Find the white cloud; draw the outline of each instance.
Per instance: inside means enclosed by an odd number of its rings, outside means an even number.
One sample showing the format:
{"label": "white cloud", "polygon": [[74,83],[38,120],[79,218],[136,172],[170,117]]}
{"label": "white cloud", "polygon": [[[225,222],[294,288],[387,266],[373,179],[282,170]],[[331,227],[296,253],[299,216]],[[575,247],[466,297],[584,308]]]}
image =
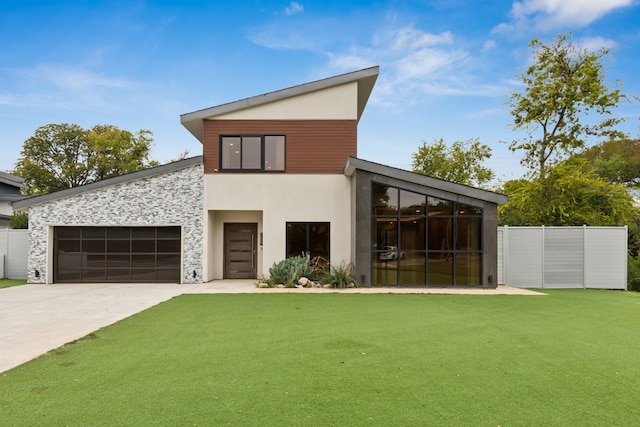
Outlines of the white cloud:
{"label": "white cloud", "polygon": [[603,48],[611,50],[618,47],[618,43],[612,40],[599,37],[589,37],[587,38],[583,38],[579,40],[579,45],[591,51],[595,51],[599,50]]}
{"label": "white cloud", "polygon": [[285,14],[288,16],[294,15],[300,13],[304,11],[304,6],[297,2],[293,1],[289,4],[289,6],[284,9]]}
{"label": "white cloud", "polygon": [[494,33],[506,33],[514,31],[546,31],[568,27],[578,28],[583,27],[618,9],[633,5],[633,0],[522,0],[513,3],[510,13],[512,21],[500,24],[493,29]]}
{"label": "white cloud", "polygon": [[478,84],[472,70],[473,62],[471,54],[457,43],[452,33],[447,31],[437,34],[425,32],[413,26],[405,26],[376,34],[371,44],[351,47],[347,52],[328,52],[331,72],[346,72],[379,64],[384,72],[380,75],[371,102],[390,107],[407,108],[427,96],[450,95],[484,95],[493,96],[505,92],[496,85],[488,85]]}
{"label": "white cloud", "polygon": [[112,109],[117,108],[137,90],[149,89],[149,84],[109,76],[80,67],[75,67],[51,65],[39,65],[31,68],[9,69],[3,70],[7,76],[11,89],[0,96],[0,105],[12,105],[17,107],[32,108],[83,109]]}

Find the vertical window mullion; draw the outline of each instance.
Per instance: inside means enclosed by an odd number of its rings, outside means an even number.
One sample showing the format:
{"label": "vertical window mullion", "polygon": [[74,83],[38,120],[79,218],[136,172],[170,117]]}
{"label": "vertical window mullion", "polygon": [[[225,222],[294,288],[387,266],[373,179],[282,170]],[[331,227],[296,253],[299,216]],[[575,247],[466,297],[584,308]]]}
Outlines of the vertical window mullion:
{"label": "vertical window mullion", "polygon": [[260,169],[263,173],[265,170],[265,137],[263,134],[261,137],[261,156]]}

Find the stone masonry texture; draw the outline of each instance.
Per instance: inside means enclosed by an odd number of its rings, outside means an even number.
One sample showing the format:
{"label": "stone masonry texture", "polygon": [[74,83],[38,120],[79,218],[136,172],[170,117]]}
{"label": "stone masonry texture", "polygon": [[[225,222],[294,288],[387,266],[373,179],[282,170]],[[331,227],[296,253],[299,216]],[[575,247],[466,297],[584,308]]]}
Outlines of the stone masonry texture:
{"label": "stone masonry texture", "polygon": [[[203,166],[200,164],[94,190],[35,205],[29,208],[29,232],[28,283],[46,283],[48,263],[47,252],[52,249],[53,226],[182,226],[182,283],[202,283],[203,259],[203,205],[204,189]],[[40,274],[36,278],[36,269]],[[196,278],[192,277],[195,270]]]}

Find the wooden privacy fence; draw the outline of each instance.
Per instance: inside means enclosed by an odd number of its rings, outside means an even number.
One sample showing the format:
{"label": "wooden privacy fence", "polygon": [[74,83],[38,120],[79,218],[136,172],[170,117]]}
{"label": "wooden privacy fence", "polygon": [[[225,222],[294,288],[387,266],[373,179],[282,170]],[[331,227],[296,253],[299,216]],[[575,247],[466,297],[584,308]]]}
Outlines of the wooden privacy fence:
{"label": "wooden privacy fence", "polygon": [[516,287],[539,288],[582,288],[627,289],[627,227],[506,227],[498,227],[498,283]]}
{"label": "wooden privacy fence", "polygon": [[27,279],[28,240],[28,230],[18,230],[1,228],[0,231],[0,278],[19,279]]}

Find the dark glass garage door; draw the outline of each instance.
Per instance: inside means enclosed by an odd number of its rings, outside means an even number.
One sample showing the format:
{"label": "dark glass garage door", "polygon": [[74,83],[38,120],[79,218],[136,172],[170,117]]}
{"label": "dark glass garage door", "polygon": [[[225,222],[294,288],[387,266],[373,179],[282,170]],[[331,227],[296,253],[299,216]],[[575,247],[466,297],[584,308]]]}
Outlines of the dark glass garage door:
{"label": "dark glass garage door", "polygon": [[54,232],[54,282],[61,283],[83,282],[88,283],[123,282],[159,282],[180,283],[181,242],[181,228],[175,227],[55,227]]}

